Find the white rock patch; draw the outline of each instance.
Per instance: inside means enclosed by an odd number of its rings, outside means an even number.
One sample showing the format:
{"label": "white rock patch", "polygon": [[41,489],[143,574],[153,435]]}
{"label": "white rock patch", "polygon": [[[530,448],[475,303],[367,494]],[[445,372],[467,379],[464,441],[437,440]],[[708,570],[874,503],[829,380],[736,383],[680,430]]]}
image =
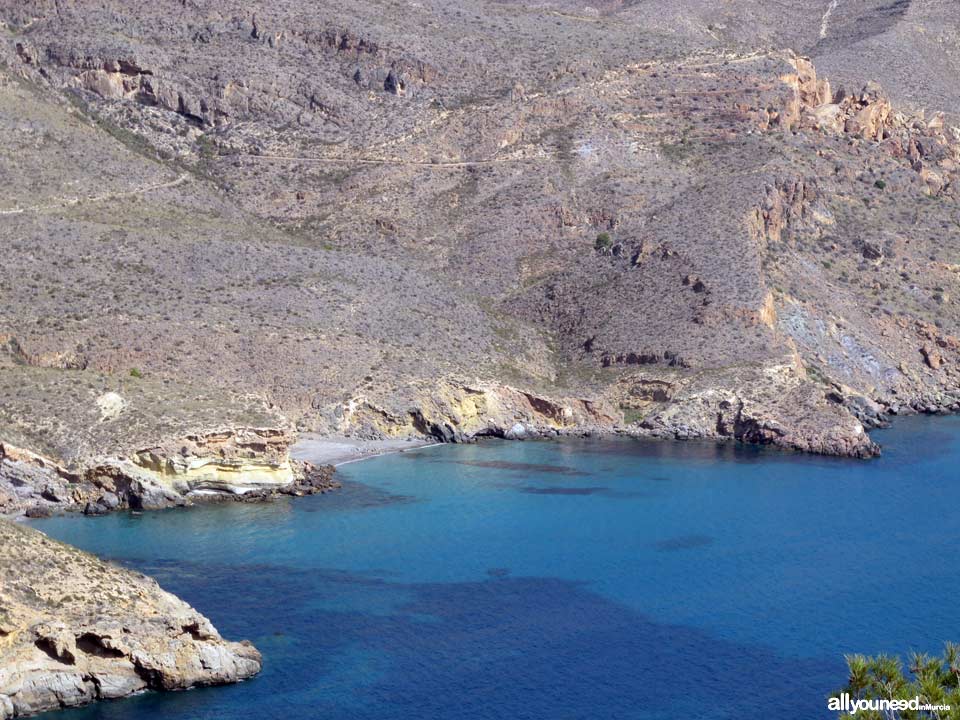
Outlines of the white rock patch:
{"label": "white rock patch", "polygon": [[97,398],[96,402],[100,410],[101,416],[101,422],[115,419],[122,413],[128,403],[118,394],[114,392],[107,392]]}

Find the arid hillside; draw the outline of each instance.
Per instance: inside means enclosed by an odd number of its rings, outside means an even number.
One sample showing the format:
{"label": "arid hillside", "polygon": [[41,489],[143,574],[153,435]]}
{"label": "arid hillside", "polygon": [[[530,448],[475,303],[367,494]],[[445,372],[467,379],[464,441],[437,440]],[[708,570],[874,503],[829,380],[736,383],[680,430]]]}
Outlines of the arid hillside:
{"label": "arid hillside", "polygon": [[[183,388],[231,407],[249,396],[301,429],[371,435],[429,434],[442,439],[613,430],[662,437],[738,439],[818,452],[864,456],[877,452],[865,431],[893,413],[960,409],[960,286],[960,7],[946,0],[729,2],[425,0],[421,2],[44,1],[0,0],[0,195],[2,382],[18,407],[56,408],[24,374],[45,367],[82,386],[90,373],[98,392],[76,393],[81,404],[141,382],[170,387],[169,415],[183,414]],[[45,446],[41,419],[0,412],[0,430],[38,452]],[[168,427],[196,427],[199,422],[158,422],[154,444],[168,442]]]}

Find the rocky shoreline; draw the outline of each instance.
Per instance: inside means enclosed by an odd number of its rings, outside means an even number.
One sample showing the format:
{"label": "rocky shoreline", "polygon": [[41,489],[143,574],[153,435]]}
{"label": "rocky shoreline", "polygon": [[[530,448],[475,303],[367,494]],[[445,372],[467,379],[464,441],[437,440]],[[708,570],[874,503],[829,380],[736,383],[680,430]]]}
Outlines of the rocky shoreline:
{"label": "rocky shoreline", "polygon": [[341,426],[350,428],[352,436],[366,438],[427,438],[441,442],[468,442],[485,436],[512,439],[606,434],[669,440],[702,440],[770,445],[789,450],[822,454],[866,458],[876,456],[881,450],[869,437],[868,429],[884,424],[887,407],[840,386],[819,386],[799,378],[792,367],[775,366],[741,370],[728,377],[693,378],[667,374],[625,375],[613,390],[590,399],[531,392],[498,383],[444,381],[420,390],[410,402],[412,410],[375,402],[368,398],[353,403],[350,413],[341,418]]}
{"label": "rocky shoreline", "polygon": [[[766,367],[723,378],[693,379],[646,372],[623,376],[613,392],[596,398],[556,397],[496,383],[444,381],[422,388],[405,409],[396,410],[362,398],[338,419],[344,433],[297,433],[277,414],[269,427],[223,426],[183,433],[154,443],[139,441],[140,449],[88,451],[72,458],[55,457],[13,444],[0,435],[0,517],[42,517],[67,511],[96,515],[118,510],[149,510],[220,501],[254,502],[280,495],[305,496],[337,488],[333,465],[431,443],[469,442],[484,437],[515,439],[592,435],[614,435],[671,440],[735,441],[827,455],[868,458],[882,452],[867,431],[887,425],[894,416],[916,413],[943,414],[960,411],[960,393],[941,392],[914,397],[872,399],[838,383],[819,385],[793,378],[792,367]],[[122,413],[133,414],[133,408],[125,406]]]}
{"label": "rocky shoreline", "polygon": [[34,518],[67,512],[81,512],[87,515],[100,515],[119,510],[154,510],[220,501],[255,502],[279,495],[300,496],[327,492],[338,487],[332,465],[320,466],[290,459],[285,446],[280,466],[284,470],[277,480],[266,478],[263,471],[249,467],[263,462],[263,458],[254,456],[245,461],[235,458],[232,462],[221,456],[215,462],[206,456],[178,456],[183,465],[179,468],[150,454],[154,462],[146,467],[128,458],[104,458],[82,468],[67,469],[47,458],[0,442],[0,517],[24,516]]}
{"label": "rocky shoreline", "polygon": [[303,434],[296,456],[316,462],[336,462],[404,449],[411,441],[447,443],[471,442],[488,436],[512,440],[574,436],[623,436],[670,441],[694,440],[769,445],[791,451],[855,458],[872,458],[883,451],[868,435],[871,429],[887,427],[894,417],[915,414],[945,415],[960,412],[960,390],[873,398],[838,383],[815,384],[784,380],[782,368],[762,371],[751,370],[751,383],[743,377],[724,378],[724,383],[688,381],[674,377],[625,376],[614,393],[592,399],[561,397],[534,393],[495,383],[445,381],[418,395],[416,409],[402,413],[369,402],[357,403],[343,422],[354,433],[346,437]]}
{"label": "rocky shoreline", "polygon": [[102,561],[86,553],[48,538],[37,530],[0,520],[0,545],[5,550],[0,568],[0,720],[86,704],[97,700],[119,698],[147,690],[173,690],[237,682],[259,673],[262,663],[260,654],[250,643],[225,641],[206,617],[161,588],[149,577]]}

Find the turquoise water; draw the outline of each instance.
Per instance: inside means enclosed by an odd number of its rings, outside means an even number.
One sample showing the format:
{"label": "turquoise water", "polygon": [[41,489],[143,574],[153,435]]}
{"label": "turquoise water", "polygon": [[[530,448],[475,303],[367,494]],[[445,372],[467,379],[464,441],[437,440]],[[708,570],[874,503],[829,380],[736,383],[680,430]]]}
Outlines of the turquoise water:
{"label": "turquoise water", "polygon": [[225,636],[251,639],[266,658],[262,676],[237,686],[144,696],[46,716],[74,720],[84,718],[409,720],[528,719],[828,718],[825,697],[845,682],[843,653],[939,651],[944,640],[960,640],[953,599],[960,595],[960,418],[909,418],[876,435],[886,454],[870,462],[816,458],[730,446],[628,441],[503,442],[430,448],[342,467],[343,491],[328,495],[256,505],[231,504],[140,515],[53,519],[38,523],[44,532],[149,573],[211,618]]}

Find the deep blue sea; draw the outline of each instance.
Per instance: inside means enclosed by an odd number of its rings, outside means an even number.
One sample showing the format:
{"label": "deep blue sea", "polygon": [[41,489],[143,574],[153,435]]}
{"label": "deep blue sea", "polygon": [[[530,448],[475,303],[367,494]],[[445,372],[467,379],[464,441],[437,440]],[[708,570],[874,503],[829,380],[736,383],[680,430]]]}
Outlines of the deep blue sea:
{"label": "deep blue sea", "polygon": [[240,685],[134,698],[46,716],[60,720],[117,719],[533,720],[827,718],[826,696],[845,683],[844,653],[940,651],[945,640],[960,640],[955,601],[960,589],[960,417],[898,419],[894,429],[876,433],[885,454],[875,461],[825,459],[726,445],[629,441],[502,442],[436,447],[342,466],[343,489],[333,494],[254,505],[231,504],[137,515],[56,518],[36,524],[50,535],[156,576],[161,584],[206,614],[226,637],[252,640],[266,658],[263,675]]}

